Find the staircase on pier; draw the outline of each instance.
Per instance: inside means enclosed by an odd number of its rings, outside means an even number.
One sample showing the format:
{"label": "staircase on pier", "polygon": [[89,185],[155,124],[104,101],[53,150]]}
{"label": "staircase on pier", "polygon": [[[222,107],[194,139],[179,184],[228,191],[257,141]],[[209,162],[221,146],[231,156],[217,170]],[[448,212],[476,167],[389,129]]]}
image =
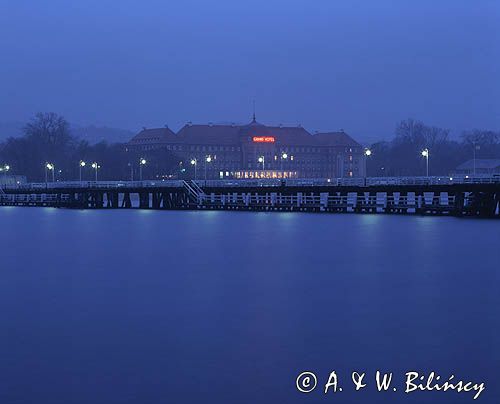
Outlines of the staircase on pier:
{"label": "staircase on pier", "polygon": [[190,201],[194,204],[198,206],[201,206],[206,199],[206,195],[204,191],[194,180],[189,180],[191,181],[183,181],[183,185],[189,197]]}

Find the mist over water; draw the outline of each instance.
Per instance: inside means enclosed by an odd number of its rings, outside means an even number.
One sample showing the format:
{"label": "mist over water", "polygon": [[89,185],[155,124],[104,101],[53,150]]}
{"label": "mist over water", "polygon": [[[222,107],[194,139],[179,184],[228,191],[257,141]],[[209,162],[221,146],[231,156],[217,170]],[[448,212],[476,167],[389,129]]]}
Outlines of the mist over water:
{"label": "mist over water", "polygon": [[[500,236],[497,221],[373,215],[325,215],[286,213],[172,212],[150,211],[83,211],[48,209],[2,208],[0,240],[2,329],[0,333],[0,401],[7,403],[235,403],[303,403],[307,402],[378,403],[471,403],[471,395],[423,393],[405,396],[402,392],[375,393],[373,388],[353,394],[349,379],[350,371],[393,371],[402,391],[404,371],[438,372],[446,379],[450,374],[488,383],[482,401],[491,404],[499,392],[496,382],[500,352],[497,342],[498,331]],[[306,397],[295,390],[295,377],[304,370],[313,370],[325,380],[332,369],[339,373],[345,392],[325,398],[319,390]]]}

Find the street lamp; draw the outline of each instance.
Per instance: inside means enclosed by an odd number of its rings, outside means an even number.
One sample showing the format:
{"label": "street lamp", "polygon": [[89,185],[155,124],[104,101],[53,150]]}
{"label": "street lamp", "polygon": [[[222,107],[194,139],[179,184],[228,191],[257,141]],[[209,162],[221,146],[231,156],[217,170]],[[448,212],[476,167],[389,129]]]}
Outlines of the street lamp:
{"label": "street lamp", "polygon": [[421,153],[422,156],[426,158],[426,172],[427,178],[429,175],[429,157],[430,153],[428,148],[425,148]]}
{"label": "street lamp", "polygon": [[280,158],[281,166],[281,170],[283,173],[283,161],[288,159],[288,154],[286,152],[282,152],[281,155],[281,160]]}
{"label": "street lamp", "polygon": [[265,157],[263,156],[261,156],[258,158],[258,162],[262,164],[262,169],[264,172],[265,168]]}
{"label": "street lamp", "polygon": [[367,148],[365,148],[364,153],[365,158],[364,161],[364,169],[365,173],[364,173],[365,180],[365,184],[366,186],[367,168],[367,160],[372,154],[372,153],[371,149]]}
{"label": "street lamp", "polygon": [[207,179],[207,163],[211,163],[212,161],[212,157],[209,155],[207,155],[205,159],[205,182]]}
{"label": "street lamp", "polygon": [[198,159],[194,158],[192,160],[191,158],[190,164],[194,166],[194,180],[196,180],[197,174],[197,160]]}
{"label": "street lamp", "polygon": [[133,164],[129,162],[128,164],[127,162],[127,166],[130,167],[130,181],[133,181],[133,175],[134,169]]}
{"label": "street lamp", "polygon": [[82,182],[82,169],[86,166],[86,162],[84,161],[80,161],[79,164],[79,181]]}
{"label": "street lamp", "polygon": [[10,169],[10,166],[8,165],[3,166],[5,167],[0,167],[0,174],[1,172],[5,173],[5,177],[7,177],[7,173]]}
{"label": "street lamp", "polygon": [[93,162],[91,166],[95,171],[95,180],[97,183],[98,179],[98,169],[102,168],[98,164],[97,162]]}
{"label": "street lamp", "polygon": [[47,184],[48,180],[48,172],[51,171],[52,171],[52,182],[55,182],[55,165],[52,163],[46,163],[45,177],[45,181]]}
{"label": "street lamp", "polygon": [[480,150],[480,145],[478,145],[476,141],[474,141],[472,142],[473,148],[473,173],[474,177],[476,174],[476,151],[479,150]]}
{"label": "street lamp", "polygon": [[142,168],[145,164],[146,166],[147,160],[145,158],[141,158],[139,162],[140,170],[139,175],[140,173],[140,181],[142,181]]}

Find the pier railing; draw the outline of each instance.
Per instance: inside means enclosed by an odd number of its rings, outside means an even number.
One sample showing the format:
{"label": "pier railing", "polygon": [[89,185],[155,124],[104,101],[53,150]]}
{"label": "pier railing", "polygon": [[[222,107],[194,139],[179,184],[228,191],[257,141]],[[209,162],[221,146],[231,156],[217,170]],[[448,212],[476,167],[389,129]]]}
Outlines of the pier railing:
{"label": "pier railing", "polygon": [[166,181],[88,181],[81,182],[77,181],[67,181],[40,183],[11,184],[2,186],[4,190],[14,190],[18,189],[22,190],[31,189],[37,190],[52,189],[64,189],[66,188],[71,189],[86,188],[93,189],[97,188],[102,189],[138,188],[176,187],[183,187],[183,180],[168,180]]}
{"label": "pier railing", "polygon": [[[500,174],[498,175],[484,176],[441,176],[419,177],[368,177],[364,178],[304,179],[253,179],[231,180],[201,180],[191,181],[190,186],[197,189],[205,187],[240,187],[244,188],[259,187],[275,187],[286,186],[290,187],[313,186],[348,186],[361,187],[395,185],[442,185],[465,184],[485,184],[500,183]],[[147,188],[180,188],[185,187],[186,182],[182,180],[153,180],[149,181],[68,181],[41,183],[10,184],[1,186],[2,190],[29,189],[37,190],[70,188],[75,189],[83,188],[94,189]]]}
{"label": "pier railing", "polygon": [[493,217],[500,217],[500,176],[452,177],[390,177],[326,179],[280,179],[187,181],[179,180],[157,181],[133,181],[69,182],[39,183],[9,185],[0,192],[0,206],[45,206],[96,209],[108,208],[171,209],[201,209],[248,210],[356,213],[391,213]]}
{"label": "pier railing", "polygon": [[474,184],[472,183],[483,184],[500,183],[500,175],[494,176],[465,176],[442,176],[420,177],[377,177],[355,178],[315,179],[292,179],[282,180],[278,179],[238,180],[209,180],[205,181],[201,180],[196,181],[200,186],[215,187],[245,187],[268,186],[292,186],[296,187],[305,186],[349,186],[364,187],[382,185],[433,185]]}

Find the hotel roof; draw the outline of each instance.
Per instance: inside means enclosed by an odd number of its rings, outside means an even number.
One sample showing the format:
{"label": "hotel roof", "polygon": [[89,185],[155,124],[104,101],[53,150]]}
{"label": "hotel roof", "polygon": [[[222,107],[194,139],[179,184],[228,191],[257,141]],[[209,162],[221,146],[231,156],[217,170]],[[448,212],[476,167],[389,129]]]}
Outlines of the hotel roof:
{"label": "hotel roof", "polygon": [[259,123],[255,119],[246,125],[224,124],[185,124],[176,135],[169,128],[149,129],[144,129],[130,141],[128,145],[141,145],[150,143],[176,143],[216,145],[237,145],[253,136],[273,136],[278,144],[304,146],[345,146],[360,147],[359,143],[343,132],[329,132],[312,134],[300,126],[269,126]]}
{"label": "hotel roof", "polygon": [[360,147],[361,145],[343,131],[339,131],[337,132],[330,132],[318,133],[314,135],[318,144],[328,146],[343,146],[356,147]]}
{"label": "hotel roof", "polygon": [[182,142],[194,144],[234,144],[238,143],[238,135],[240,128],[239,126],[227,125],[200,125],[186,124],[176,135]]}
{"label": "hotel roof", "polygon": [[135,136],[129,141],[129,145],[157,144],[166,144],[174,142],[177,142],[177,137],[174,132],[167,127],[163,127],[165,128],[144,129]]}

